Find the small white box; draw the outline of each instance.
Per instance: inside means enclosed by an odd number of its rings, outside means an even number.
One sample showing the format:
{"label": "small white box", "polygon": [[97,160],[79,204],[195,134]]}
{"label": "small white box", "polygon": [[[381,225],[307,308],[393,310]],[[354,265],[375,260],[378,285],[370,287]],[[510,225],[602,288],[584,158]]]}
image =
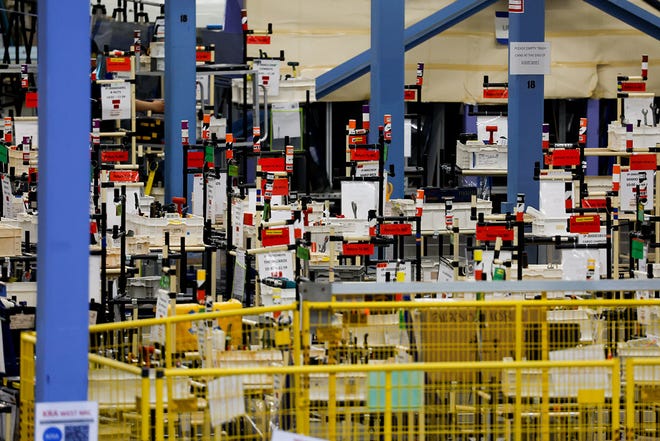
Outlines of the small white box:
{"label": "small white box", "polygon": [[179,217],[151,218],[127,213],[126,220],[127,229],[134,232],[135,236],[149,236],[151,241],[151,246],[159,247],[164,245],[164,238],[165,232],[169,232],[170,246],[175,247],[179,246],[181,237],[186,237],[186,246],[195,246],[203,244],[203,217],[191,215],[185,218]]}
{"label": "small white box", "polygon": [[470,141],[466,144],[457,141],[456,158],[456,165],[462,169],[493,170],[507,170],[508,158],[508,145],[487,145],[480,142]]}

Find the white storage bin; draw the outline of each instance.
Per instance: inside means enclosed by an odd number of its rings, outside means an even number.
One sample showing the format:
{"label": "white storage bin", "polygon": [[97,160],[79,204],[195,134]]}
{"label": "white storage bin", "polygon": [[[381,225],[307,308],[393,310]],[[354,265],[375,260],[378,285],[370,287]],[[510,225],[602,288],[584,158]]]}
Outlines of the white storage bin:
{"label": "white storage bin", "polygon": [[[641,127],[633,126],[633,147],[655,147],[660,141],[660,127]],[[621,151],[625,151],[626,147],[626,128],[615,122],[608,125],[608,147],[613,150]]]}
{"label": "white storage bin", "polygon": [[[423,206],[421,225],[422,232],[426,233],[445,230],[445,216],[444,203],[428,203]],[[461,230],[475,230],[477,221],[470,219],[471,215],[471,203],[466,202],[464,203],[454,203],[452,209],[454,226],[458,225]],[[396,200],[391,200],[393,210],[396,215],[407,216],[414,216],[416,210],[414,201],[406,199],[398,199]],[[484,200],[477,200],[477,214],[482,213],[487,216],[492,213],[492,202]]]}
{"label": "white storage bin", "polygon": [[165,232],[169,232],[170,246],[175,247],[179,246],[181,237],[186,237],[186,246],[195,246],[203,244],[203,227],[204,223],[202,217],[190,215],[185,218],[177,217],[151,218],[137,215],[127,214],[126,219],[127,229],[134,232],[135,236],[149,236],[151,241],[151,246],[159,247],[164,245],[164,238]]}
{"label": "white storage bin", "polygon": [[456,164],[462,169],[495,170],[507,170],[507,163],[508,147],[505,145],[486,145],[479,141],[469,141],[466,145],[458,141],[456,152]]}

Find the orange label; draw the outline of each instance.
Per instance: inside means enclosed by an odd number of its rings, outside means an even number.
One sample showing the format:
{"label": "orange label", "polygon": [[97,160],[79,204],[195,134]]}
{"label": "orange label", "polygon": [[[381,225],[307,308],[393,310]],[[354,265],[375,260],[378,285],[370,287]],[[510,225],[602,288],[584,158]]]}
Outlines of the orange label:
{"label": "orange label", "polygon": [[508,98],[508,89],[503,88],[499,89],[488,88],[483,90],[483,98],[486,99],[504,99]]}
{"label": "orange label", "polygon": [[212,52],[210,51],[196,51],[196,61],[199,62],[208,62],[212,61]]}
{"label": "orange label", "polygon": [[121,171],[110,171],[109,176],[109,180],[113,182],[139,182],[139,172],[134,170],[125,171],[123,170]]}
{"label": "orange label", "polygon": [[630,170],[650,170],[655,171],[657,166],[656,154],[638,154],[630,156]]}

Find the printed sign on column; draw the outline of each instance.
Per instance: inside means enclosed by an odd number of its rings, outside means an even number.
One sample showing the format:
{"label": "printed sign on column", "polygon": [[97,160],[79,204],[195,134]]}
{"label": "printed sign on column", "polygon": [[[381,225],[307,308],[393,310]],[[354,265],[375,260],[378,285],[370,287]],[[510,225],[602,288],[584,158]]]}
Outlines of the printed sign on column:
{"label": "printed sign on column", "polygon": [[550,42],[510,42],[509,47],[510,48],[509,55],[510,74],[515,75],[546,75],[550,74]]}
{"label": "printed sign on column", "polygon": [[35,440],[54,441],[93,440],[98,439],[98,403],[90,401],[83,401],[73,402],[44,402],[36,403],[35,420]]}
{"label": "printed sign on column", "polygon": [[102,120],[122,119],[131,119],[131,87],[130,83],[118,83],[116,84],[102,84],[101,92]]}

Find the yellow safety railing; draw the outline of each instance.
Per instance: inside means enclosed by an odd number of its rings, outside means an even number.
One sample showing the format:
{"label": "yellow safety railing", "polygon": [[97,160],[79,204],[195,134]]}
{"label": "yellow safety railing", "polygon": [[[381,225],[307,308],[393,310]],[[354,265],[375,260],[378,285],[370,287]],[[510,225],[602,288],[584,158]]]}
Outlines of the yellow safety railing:
{"label": "yellow safety railing", "polygon": [[[486,437],[509,440],[549,439],[601,440],[618,439],[621,423],[629,436],[648,436],[660,427],[655,412],[655,400],[660,401],[660,350],[654,339],[660,326],[660,300],[538,300],[440,301],[306,302],[284,306],[231,309],[199,313],[194,310],[161,319],[138,320],[90,326],[90,399],[100,402],[100,439],[160,440],[172,437],[179,439],[267,440],[276,428],[332,440],[365,439],[464,439]],[[32,439],[34,395],[34,334],[23,334],[21,352],[21,440]]]}
{"label": "yellow safety railing", "polygon": [[626,439],[630,440],[637,439],[648,439],[657,437],[660,432],[660,422],[657,411],[660,404],[660,358],[644,358],[644,352],[654,349],[648,348],[636,348],[634,353],[629,354],[632,358],[622,358],[622,363],[625,367],[624,375],[625,389],[625,409]]}
{"label": "yellow safety railing", "polygon": [[[248,439],[270,440],[270,433],[261,431],[258,422],[270,418],[286,430],[331,440],[374,439],[463,439],[489,437],[519,441],[532,438],[547,440],[558,437],[588,440],[596,432],[600,439],[617,439],[620,431],[620,373],[618,359],[596,361],[564,361],[433,363],[415,363],[372,365],[331,365],[209,369],[165,369],[164,376],[194,378],[208,386],[208,417],[200,421],[199,433],[203,439],[243,440]],[[268,408],[248,405],[247,397],[250,393],[246,378],[251,376],[278,377],[308,376],[310,380],[310,394],[313,398],[306,403],[295,403],[294,419],[272,418]],[[430,376],[457,371],[463,371],[475,380],[469,383],[435,383],[427,381]],[[274,380],[279,396],[295,396],[295,391]],[[485,379],[493,376],[509,378],[499,384]],[[335,392],[327,386],[334,376],[337,387]],[[602,375],[593,381],[583,381],[595,374]],[[281,399],[274,408],[284,412]]]}

